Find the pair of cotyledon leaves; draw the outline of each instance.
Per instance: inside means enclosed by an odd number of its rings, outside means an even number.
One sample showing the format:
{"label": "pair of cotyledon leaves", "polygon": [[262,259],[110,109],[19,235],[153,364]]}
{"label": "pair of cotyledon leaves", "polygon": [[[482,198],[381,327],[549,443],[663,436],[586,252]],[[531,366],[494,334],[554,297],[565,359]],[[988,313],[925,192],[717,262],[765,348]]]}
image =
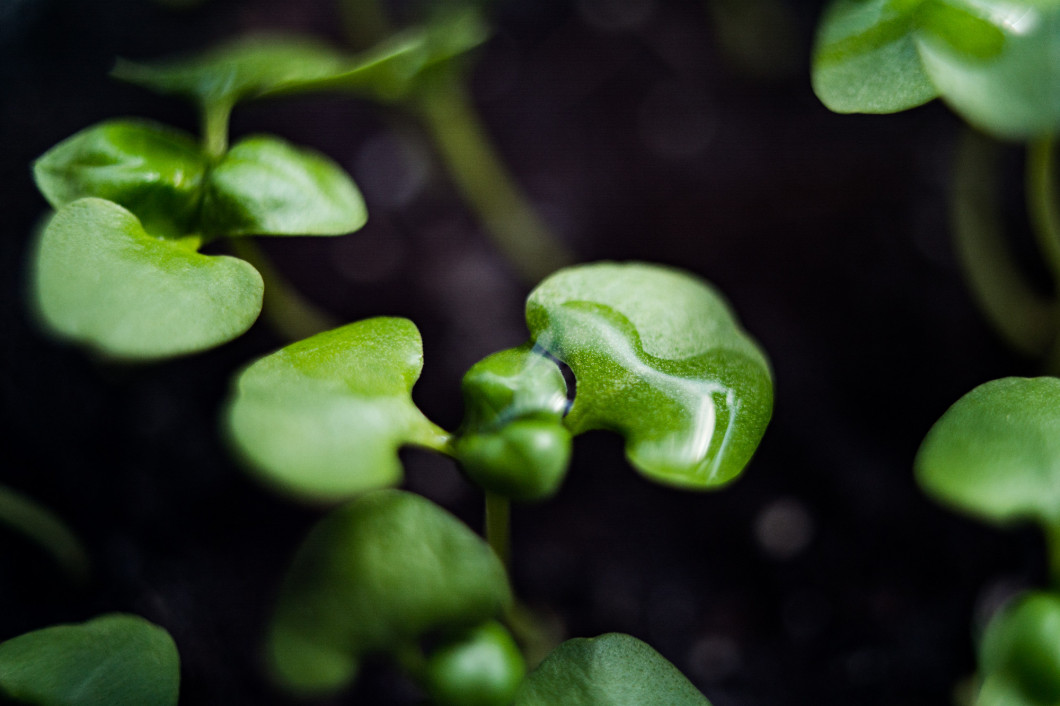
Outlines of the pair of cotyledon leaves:
{"label": "pair of cotyledon leaves", "polygon": [[[553,493],[561,482],[569,455],[570,436],[594,429],[610,429],[625,436],[628,460],[651,480],[688,489],[716,488],[737,476],[755,451],[772,412],[772,379],[767,359],[739,325],[719,293],[700,279],[675,269],[640,263],[599,263],[562,269],[542,282],[528,297],[526,313],[533,344],[496,354],[473,367],[464,380],[466,422],[454,435],[429,421],[412,401],[411,390],[423,366],[421,337],[411,321],[395,318],[376,318],[350,324],[289,346],[250,365],[238,376],[227,417],[232,440],[251,466],[269,483],[304,498],[331,502],[402,481],[398,448],[410,443],[454,455],[475,481],[492,491],[514,499],[536,499]],[[568,392],[561,372],[542,350],[570,366],[577,384],[572,407],[564,417]]]}
{"label": "pair of cotyledon leaves", "polygon": [[[268,653],[275,679],[294,693],[317,696],[338,692],[352,683],[364,655],[418,652],[424,643],[445,645],[454,636],[502,615],[512,599],[505,568],[487,544],[456,518],[420,496],[394,489],[371,492],[333,511],[315,527],[300,548],[282,586],[268,637]],[[671,706],[703,706],[708,701],[667,661],[647,645],[627,635],[610,634],[592,640],[578,639],[565,642],[520,684],[494,702],[479,694],[456,695],[451,702],[464,704],[532,706],[562,704],[577,706],[643,706],[650,703]],[[451,666],[475,671],[477,664]]]}
{"label": "pair of cotyledon leaves", "polygon": [[1000,137],[1023,140],[1055,134],[1060,126],[1060,0],[834,0],[825,12],[819,27],[813,62],[813,87],[824,104],[836,112],[892,113],[914,107],[940,96],[971,124]]}
{"label": "pair of cotyledon leaves", "polygon": [[[45,323],[59,335],[84,344],[109,357],[135,359],[162,358],[206,349],[236,337],[251,325],[261,310],[263,286],[259,273],[243,260],[199,253],[202,244],[214,238],[253,235],[339,235],[359,229],[367,219],[363,200],[349,177],[327,157],[268,136],[247,137],[220,155],[210,154],[187,134],[145,121],[115,120],[82,131],[53,148],[34,164],[37,184],[57,213],[44,225],[34,257],[34,300]],[[427,28],[401,34],[364,56],[348,57],[320,43],[301,38],[263,37],[242,40],[198,57],[155,65],[119,62],[116,76],[152,89],[197,100],[204,113],[226,115],[238,101],[294,93],[329,90],[386,100],[399,100],[429,68],[479,44],[485,34],[475,15],[461,14]]]}

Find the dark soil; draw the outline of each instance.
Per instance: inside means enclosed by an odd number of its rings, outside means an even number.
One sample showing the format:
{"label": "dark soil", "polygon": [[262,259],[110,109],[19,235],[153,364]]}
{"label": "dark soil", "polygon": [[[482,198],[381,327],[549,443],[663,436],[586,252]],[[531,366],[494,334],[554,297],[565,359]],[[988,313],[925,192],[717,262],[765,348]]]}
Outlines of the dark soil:
{"label": "dark soil", "polygon": [[[948,703],[956,684],[974,671],[973,636],[984,614],[1003,591],[1044,581],[1042,541],[1030,530],[1000,532],[951,514],[920,494],[910,469],[918,444],[934,420],[961,395],[988,378],[1037,372],[997,343],[973,305],[951,250],[946,208],[953,144],[964,127],[937,103],[892,117],[830,114],[813,96],[808,77],[809,45],[821,2],[790,0],[780,20],[753,14],[743,36],[709,10],[737,3],[672,0],[511,0],[496,7],[496,35],[475,54],[470,87],[497,147],[537,207],[582,260],[641,259],[681,266],[716,282],[772,358],[777,382],[775,415],[759,452],[740,480],[719,493],[687,494],[651,485],[626,466],[618,437],[601,434],[579,439],[569,480],[554,501],[515,510],[515,585],[527,602],[555,612],[572,636],[624,630],[649,642],[686,673],[716,706],[860,705],[931,706]],[[113,57],[149,58],[200,47],[253,28],[308,30],[337,40],[331,3],[281,0],[213,0],[180,13],[142,0],[8,0],[0,4],[0,174],[5,232],[1,242],[3,394],[0,482],[35,497],[64,517],[85,541],[95,563],[91,584],[75,587],[23,537],[0,527],[0,640],[53,623],[81,621],[107,611],[133,611],[169,629],[182,652],[182,704],[287,704],[259,669],[258,645],[277,583],[302,535],[321,513],[262,490],[233,463],[218,432],[218,415],[233,371],[283,343],[263,323],[219,350],[159,365],[116,368],[49,340],[32,327],[22,292],[30,231],[46,209],[30,178],[30,161],[76,130],[108,117],[140,115],[195,131],[195,115],[184,105],[107,79]],[[415,123],[397,110],[344,99],[318,98],[238,108],[233,133],[268,131],[327,152],[351,171],[366,193],[372,221],[348,238],[274,240],[265,247],[307,295],[345,321],[381,314],[411,317],[424,333],[426,366],[416,397],[429,416],[450,429],[460,421],[459,378],[475,359],[525,340],[521,301],[528,290],[494,250]],[[447,461],[408,451],[408,485],[479,526],[479,496]],[[353,693],[326,703],[412,704],[422,697],[383,666],[366,670]]]}

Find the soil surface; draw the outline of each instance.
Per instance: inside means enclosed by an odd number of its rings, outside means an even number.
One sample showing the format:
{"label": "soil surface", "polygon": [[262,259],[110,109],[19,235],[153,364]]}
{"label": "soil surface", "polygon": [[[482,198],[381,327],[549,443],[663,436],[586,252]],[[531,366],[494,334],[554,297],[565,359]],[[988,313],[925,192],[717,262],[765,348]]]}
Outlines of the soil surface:
{"label": "soil surface", "polygon": [[[932,706],[949,703],[957,685],[974,671],[974,634],[1000,596],[1045,580],[1043,542],[1030,529],[994,530],[953,514],[924,497],[913,480],[912,459],[927,429],[959,396],[992,377],[1036,374],[1035,365],[1006,351],[983,322],[964,284],[950,241],[947,206],[954,145],[965,127],[939,103],[889,117],[830,114],[812,94],[807,60],[822,2],[771,0],[752,13],[726,0],[507,0],[493,8],[494,36],[470,57],[469,87],[490,137],[535,206],[581,260],[647,260],[684,267],[716,283],[771,357],[776,377],[776,412],[758,453],[739,481],[716,493],[684,493],[650,484],[627,466],[619,437],[598,432],[578,439],[569,479],[555,500],[514,509],[514,586],[527,603],[553,613],[572,637],[622,630],[647,641],[678,666],[717,706]],[[289,704],[263,675],[257,650],[276,587],[299,541],[324,510],[293,503],[260,487],[233,461],[219,433],[219,415],[233,372],[284,343],[263,323],[218,350],[163,364],[117,367],[50,340],[34,326],[23,295],[32,229],[47,208],[30,179],[30,162],[67,135],[108,117],[141,116],[195,131],[196,116],[186,105],[107,78],[114,57],[153,58],[200,48],[247,30],[303,30],[340,42],[337,14],[329,1],[211,0],[183,10],[141,0],[0,2],[0,167],[5,237],[0,240],[3,391],[0,482],[35,498],[61,515],[85,542],[94,564],[88,585],[73,586],[36,546],[0,526],[0,640],[58,622],[77,622],[108,611],[135,612],[169,629],[182,656],[182,704]],[[344,322],[381,314],[409,316],[423,331],[426,364],[415,398],[432,419],[451,429],[460,422],[459,377],[476,359],[526,340],[522,306],[529,287],[496,252],[418,123],[401,109],[341,98],[311,98],[240,106],[232,119],[233,136],[266,131],[323,151],[348,168],[365,193],[371,217],[364,231],[339,239],[273,239],[264,245],[282,270],[309,298]],[[447,460],[410,450],[407,484],[479,527],[481,497]],[[383,665],[367,669],[352,692],[324,703],[414,704],[423,698],[395,672]],[[415,3],[401,2],[397,14],[414,17]],[[1020,154],[1006,152],[1018,181]]]}

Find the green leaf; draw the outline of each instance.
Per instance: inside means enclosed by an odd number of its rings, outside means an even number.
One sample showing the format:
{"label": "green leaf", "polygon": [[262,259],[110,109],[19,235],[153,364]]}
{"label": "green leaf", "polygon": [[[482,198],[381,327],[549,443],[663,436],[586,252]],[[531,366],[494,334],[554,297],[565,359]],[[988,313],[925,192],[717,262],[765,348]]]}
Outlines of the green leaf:
{"label": "green leaf", "polygon": [[576,434],[598,428],[615,430],[626,437],[626,453],[631,463],[651,480],[690,489],[705,489],[723,484],[738,475],[753,455],[772,412],[772,383],[769,365],[754,341],[740,328],[723,298],[708,283],[678,270],[641,263],[602,263],[563,269],[542,282],[527,299],[527,319],[534,341],[571,367],[577,381],[576,397],[565,424]]}
{"label": "green leaf", "polygon": [[203,231],[210,235],[339,235],[357,230],[366,222],[367,212],[361,195],[347,174],[330,159],[314,151],[295,147],[284,141],[270,136],[255,136],[244,139],[231,148],[210,173],[203,208]]}
{"label": "green leaf", "polygon": [[490,621],[484,624],[452,636],[439,646],[428,656],[424,673],[424,686],[434,703],[446,706],[509,706],[526,673],[525,662],[511,634],[498,622]]}
{"label": "green leaf", "polygon": [[313,529],[298,552],[282,586],[275,616],[270,629],[268,650],[277,679],[290,690],[307,695],[322,695],[340,690],[354,678],[360,658],[369,653],[395,653],[414,647],[417,640],[431,633],[473,627],[501,614],[512,600],[505,569],[486,543],[457,519],[423,497],[395,490],[371,492],[331,513]]}
{"label": "green leaf", "polygon": [[927,494],[946,504],[984,519],[1001,523],[1019,519],[1036,519],[1050,525],[1060,522],[1060,379],[1048,377],[1027,379],[1010,377],[985,383],[961,398],[933,426],[922,443],[915,461],[917,479]]}
{"label": "green leaf", "polygon": [[422,345],[418,329],[408,320],[396,318],[372,318],[325,332],[288,346],[251,364],[238,376],[227,416],[229,432],[236,447],[262,479],[288,492],[309,499],[328,501],[342,500],[362,492],[400,483],[403,469],[396,451],[405,444],[417,444],[443,450],[449,437],[425,417],[411,400],[411,390],[422,369]]}
{"label": "green leaf", "polygon": [[187,134],[155,123],[127,119],[107,121],[81,131],[52,148],[34,163],[34,174],[37,185],[51,205],[57,208],[84,197],[97,197],[118,203],[134,213],[144,224],[147,231],[157,235],[175,237],[197,231],[197,220],[206,161],[196,142]]}
{"label": "green leaf", "polygon": [[487,490],[509,498],[521,500],[539,500],[554,494],[562,481],[569,464],[571,437],[561,420],[567,405],[566,384],[557,365],[532,347],[525,346],[496,353],[475,364],[464,377],[462,387],[465,405],[465,419],[454,445],[455,455],[472,481]]}
{"label": "green leaf", "polygon": [[555,650],[527,677],[514,702],[514,706],[639,706],[709,706],[707,699],[669,662],[647,644],[628,635],[617,633],[609,633],[596,638],[579,638],[566,641]]}
{"label": "green leaf", "polygon": [[110,614],[76,625],[64,625],[45,628],[0,643],[0,696],[39,706],[177,706],[179,685],[179,656],[173,640],[165,630],[133,615]]}
{"label": "green leaf", "polygon": [[915,39],[917,16],[923,0],[835,0],[828,7],[819,25],[812,65],[813,89],[821,101],[831,110],[842,113],[892,113],[918,106],[939,95],[922,68]]}
{"label": "green leaf", "polygon": [[201,105],[234,105],[238,101],[289,88],[335,74],[345,68],[347,61],[343,54],[326,45],[308,37],[260,35],[244,37],[196,55],[158,62],[142,63],[119,59],[112,73],[113,77],[165,94],[177,95],[195,100]]}
{"label": "green leaf", "polygon": [[1001,2],[994,0],[947,0],[939,6],[950,8],[950,17],[962,12],[965,19],[959,23],[944,16],[925,19],[924,30],[918,34],[918,47],[925,71],[949,105],[968,122],[999,137],[1022,140],[1054,134],[1060,131],[1060,10],[1058,0],[1023,0],[1019,2]]}
{"label": "green leaf", "polygon": [[130,359],[154,359],[200,351],[231,340],[247,330],[260,312],[263,290],[261,276],[247,263],[231,257],[200,255],[182,241],[157,238],[146,233],[135,215],[115,203],[87,197],[60,208],[43,230],[35,257],[33,286],[36,304],[45,324],[59,336],[91,347],[108,357]]}
{"label": "green leaf", "polygon": [[980,647],[980,667],[984,681],[983,692],[976,703],[980,706],[1052,706],[1060,701],[1060,595],[1039,592],[1025,595],[1006,607],[992,619],[985,632]]}

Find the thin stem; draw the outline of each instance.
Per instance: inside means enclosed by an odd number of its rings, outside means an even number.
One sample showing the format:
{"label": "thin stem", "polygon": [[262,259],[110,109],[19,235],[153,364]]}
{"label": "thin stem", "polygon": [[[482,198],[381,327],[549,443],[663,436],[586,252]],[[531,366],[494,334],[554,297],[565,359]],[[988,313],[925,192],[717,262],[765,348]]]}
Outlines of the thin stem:
{"label": "thin stem", "polygon": [[486,491],[485,496],[485,521],[486,539],[506,568],[510,567],[510,500],[502,496]]}
{"label": "thin stem", "polygon": [[574,256],[551,232],[530,205],[494,150],[463,86],[452,71],[441,71],[422,83],[412,98],[412,105],[421,117],[433,138],[450,173],[463,195],[478,215],[496,245],[526,281],[535,282],[555,270],[572,262]]}
{"label": "thin stem", "polygon": [[230,114],[233,106],[226,101],[214,101],[202,105],[202,130],[203,148],[208,155],[216,159],[220,158],[227,152],[228,146]]}
{"label": "thin stem", "polygon": [[1057,304],[1036,292],[1017,265],[1007,244],[998,201],[998,186],[995,178],[997,144],[969,130],[959,146],[950,205],[950,213],[955,248],[969,287],[979,306],[990,323],[1012,348],[1026,355],[1037,357],[1044,355],[1056,337],[1058,318]]}
{"label": "thin stem", "polygon": [[1029,143],[1026,166],[1026,193],[1028,212],[1035,236],[1054,280],[1055,289],[1060,293],[1060,209],[1058,209],[1055,171],[1054,144],[1052,138],[1045,138]]}
{"label": "thin stem", "polygon": [[252,239],[244,237],[229,238],[229,247],[232,252],[255,267],[262,276],[264,283],[263,315],[272,329],[287,340],[296,341],[337,326],[336,320],[307,300],[293,286],[276,268],[268,257]]}
{"label": "thin stem", "polygon": [[5,486],[0,485],[0,523],[6,524],[26,536],[52,555],[57,564],[76,582],[85,583],[89,573],[89,557],[82,544],[70,529],[53,513],[29,498]]}

